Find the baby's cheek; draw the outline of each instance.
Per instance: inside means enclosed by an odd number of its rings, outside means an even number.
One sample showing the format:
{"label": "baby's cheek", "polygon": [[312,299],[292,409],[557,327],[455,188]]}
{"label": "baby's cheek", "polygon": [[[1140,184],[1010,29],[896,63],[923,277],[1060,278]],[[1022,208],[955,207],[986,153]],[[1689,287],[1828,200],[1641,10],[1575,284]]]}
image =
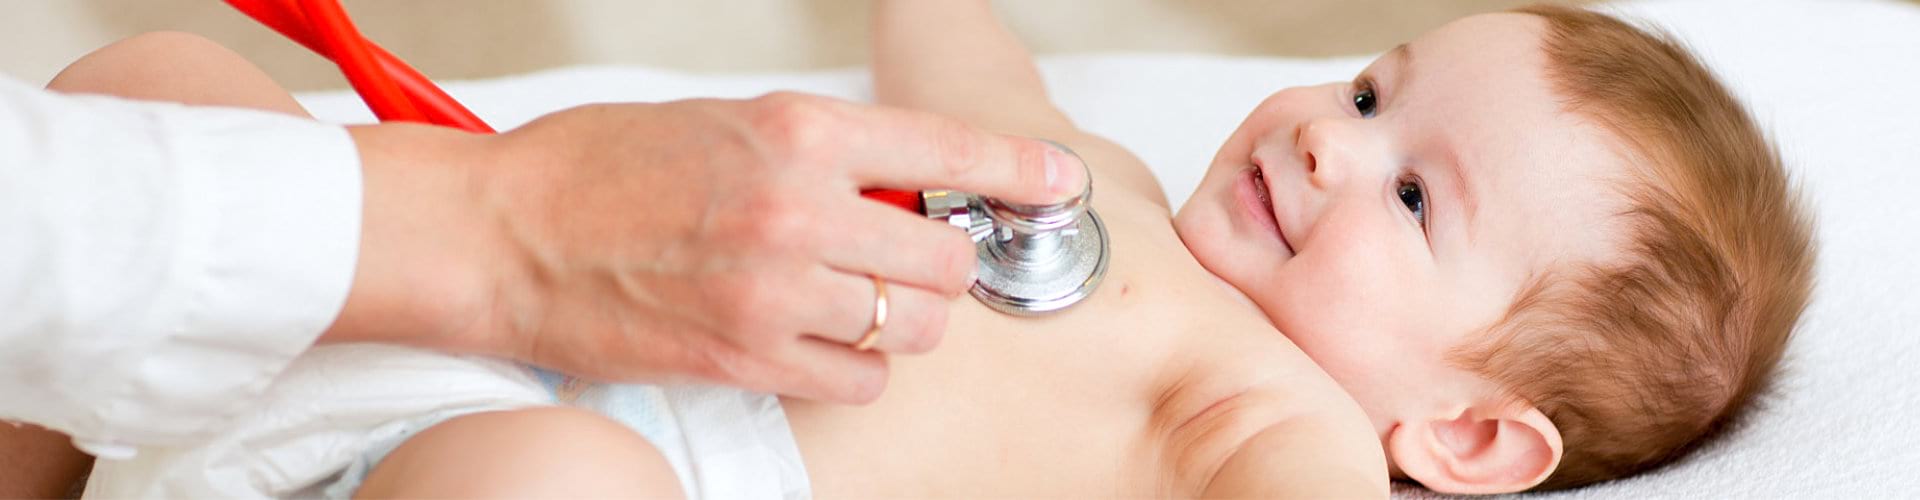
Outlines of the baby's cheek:
{"label": "baby's cheek", "polygon": [[1311,271],[1312,281],[1322,293],[1325,306],[1345,310],[1352,309],[1364,313],[1379,314],[1378,308],[1394,306],[1410,284],[1406,278],[1411,272],[1404,256],[1391,249],[1391,244],[1374,239],[1359,238],[1346,241],[1327,241],[1328,245],[1318,246],[1298,260]]}
{"label": "baby's cheek", "polygon": [[1353,347],[1343,344],[1384,342],[1401,318],[1413,310],[1415,280],[1408,278],[1413,273],[1379,242],[1356,240],[1344,242],[1329,238],[1315,242],[1316,246],[1287,263],[1285,271],[1276,280],[1277,289],[1270,300],[1281,310],[1287,311],[1290,326],[1302,332],[1308,342],[1339,342],[1342,349]]}

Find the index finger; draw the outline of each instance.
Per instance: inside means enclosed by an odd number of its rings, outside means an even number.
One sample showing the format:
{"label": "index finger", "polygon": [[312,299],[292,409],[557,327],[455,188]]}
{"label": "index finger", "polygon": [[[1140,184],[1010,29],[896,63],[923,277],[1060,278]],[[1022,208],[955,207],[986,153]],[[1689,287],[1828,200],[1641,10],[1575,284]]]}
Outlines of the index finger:
{"label": "index finger", "polygon": [[923,189],[951,189],[1016,203],[1047,204],[1062,202],[1084,192],[1088,170],[1080,158],[1051,141],[991,133],[949,117],[918,111],[869,106],[852,108],[839,125],[847,141],[840,153],[840,163],[862,188]]}

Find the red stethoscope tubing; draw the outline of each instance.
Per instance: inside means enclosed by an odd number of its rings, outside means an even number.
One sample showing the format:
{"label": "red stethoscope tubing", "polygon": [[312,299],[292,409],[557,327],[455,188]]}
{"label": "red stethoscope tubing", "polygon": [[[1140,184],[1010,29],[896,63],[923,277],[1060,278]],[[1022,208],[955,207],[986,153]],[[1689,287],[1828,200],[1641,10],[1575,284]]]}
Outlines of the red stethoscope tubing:
{"label": "red stethoscope tubing", "polygon": [[379,69],[365,40],[345,15],[344,9],[334,0],[299,0],[299,5],[309,21],[309,26],[353,87],[369,105],[379,119],[386,121],[403,121],[428,122],[427,117],[414,107],[412,100],[402,93],[394,79]]}
{"label": "red stethoscope tubing", "polygon": [[[416,70],[379,46],[359,36],[348,23],[348,29],[351,35],[341,40],[346,45],[365,47],[377,64],[378,68],[356,68],[343,65],[342,70],[351,80],[357,75],[388,80],[398,86],[405,99],[426,115],[424,122],[480,133],[494,133],[493,129]],[[302,7],[291,0],[225,0],[229,5],[286,37],[329,59],[334,59],[333,52],[310,28],[309,18]],[[379,116],[382,102],[389,99],[369,96],[356,85],[356,89]],[[334,22],[347,23],[343,12],[339,16]]]}
{"label": "red stethoscope tubing", "polygon": [[[477,133],[492,133],[496,131],[415,69],[361,35],[337,0],[223,0],[234,8],[314,52],[335,62],[354,89],[381,121],[407,121],[440,125]],[[922,211],[920,192],[872,189],[861,191],[862,196],[918,213]]]}

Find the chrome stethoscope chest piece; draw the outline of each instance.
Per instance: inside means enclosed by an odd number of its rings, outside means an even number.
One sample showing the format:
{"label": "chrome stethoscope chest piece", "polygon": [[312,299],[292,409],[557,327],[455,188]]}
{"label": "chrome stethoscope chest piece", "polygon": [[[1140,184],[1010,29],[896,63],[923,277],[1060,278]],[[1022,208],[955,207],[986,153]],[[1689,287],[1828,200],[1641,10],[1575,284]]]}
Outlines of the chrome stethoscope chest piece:
{"label": "chrome stethoscope chest piece", "polygon": [[1029,316],[1045,314],[1067,308],[1091,294],[1100,283],[1107,269],[1110,255],[1108,236],[1101,220],[1092,209],[1080,211],[1071,227],[1036,235],[1008,235],[1004,229],[976,242],[978,279],[970,290],[971,295],[991,308],[1006,314]]}
{"label": "chrome stethoscope chest piece", "polygon": [[1085,192],[1066,202],[1049,205],[1013,204],[952,191],[923,191],[922,202],[928,216],[965,229],[976,243],[976,280],[969,293],[991,308],[1010,315],[1033,316],[1063,310],[1090,295],[1102,281],[1110,259],[1110,246],[1105,226],[1090,204],[1091,186]]}

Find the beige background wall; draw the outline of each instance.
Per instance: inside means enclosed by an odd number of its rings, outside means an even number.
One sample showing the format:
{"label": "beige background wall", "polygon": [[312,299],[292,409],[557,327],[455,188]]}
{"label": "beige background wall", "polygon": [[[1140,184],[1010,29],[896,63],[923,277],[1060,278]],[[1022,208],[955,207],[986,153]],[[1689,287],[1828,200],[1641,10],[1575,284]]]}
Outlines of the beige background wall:
{"label": "beige background wall", "polygon": [[[488,77],[575,64],[642,64],[708,72],[808,69],[861,64],[864,58],[868,0],[344,0],[366,34],[438,79]],[[1003,17],[1039,54],[1108,51],[1194,51],[1214,53],[1313,56],[1377,52],[1458,16],[1524,5],[1524,0],[996,0]],[[344,87],[330,65],[231,10],[219,0],[0,0],[0,73],[40,84],[81,54],[120,38],[153,30],[183,30],[208,36],[241,52],[296,90]]]}
{"label": "beige background wall", "polygon": [[[488,77],[572,64],[627,63],[716,72],[819,68],[862,64],[865,50],[867,0],[346,0],[346,6],[369,36],[438,79]],[[1376,52],[1455,17],[1520,5],[1523,0],[1004,0],[996,2],[1007,22],[1039,53],[1106,51],[1196,51],[1230,54],[1328,55]],[[208,36],[241,52],[296,90],[344,87],[331,66],[238,14],[218,0],[0,0],[0,74],[41,84],[78,56],[122,37],[153,30],[183,30]]]}

